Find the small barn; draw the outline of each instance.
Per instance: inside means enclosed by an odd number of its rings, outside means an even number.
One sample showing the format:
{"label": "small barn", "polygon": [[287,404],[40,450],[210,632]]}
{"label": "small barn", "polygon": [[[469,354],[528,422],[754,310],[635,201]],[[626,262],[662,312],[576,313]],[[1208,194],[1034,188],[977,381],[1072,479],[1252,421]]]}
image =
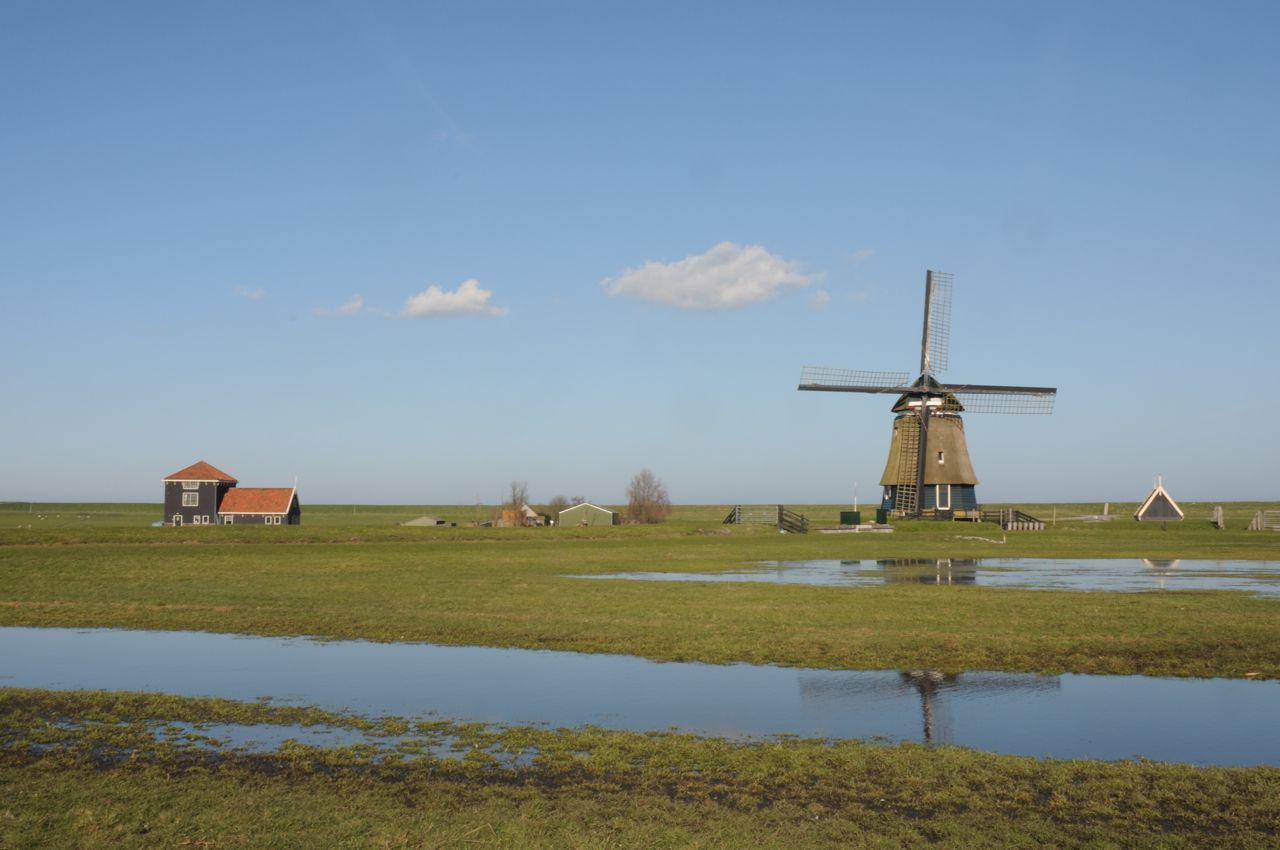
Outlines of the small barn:
{"label": "small barn", "polygon": [[1135,520],[1142,522],[1157,522],[1180,521],[1184,519],[1183,512],[1174,500],[1163,487],[1162,478],[1158,476],[1154,488],[1135,513]]}
{"label": "small barn", "polygon": [[300,525],[300,508],[295,488],[244,488],[236,487],[230,489],[223,498],[218,512],[223,524]]}
{"label": "small barn", "polygon": [[561,511],[558,516],[557,523],[560,527],[611,525],[619,525],[619,515],[615,512],[584,502]]}
{"label": "small barn", "polygon": [[543,517],[526,504],[517,510],[506,508],[502,509],[502,527],[536,527],[544,524]]}

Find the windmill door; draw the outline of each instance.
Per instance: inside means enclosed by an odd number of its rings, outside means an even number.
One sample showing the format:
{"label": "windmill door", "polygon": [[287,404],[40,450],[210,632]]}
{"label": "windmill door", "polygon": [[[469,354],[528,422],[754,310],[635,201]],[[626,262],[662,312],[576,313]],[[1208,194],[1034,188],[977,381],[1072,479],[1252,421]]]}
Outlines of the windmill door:
{"label": "windmill door", "polygon": [[935,486],[935,497],[934,501],[936,518],[941,519],[949,519],[953,518],[953,513],[951,509],[951,484],[939,484]]}

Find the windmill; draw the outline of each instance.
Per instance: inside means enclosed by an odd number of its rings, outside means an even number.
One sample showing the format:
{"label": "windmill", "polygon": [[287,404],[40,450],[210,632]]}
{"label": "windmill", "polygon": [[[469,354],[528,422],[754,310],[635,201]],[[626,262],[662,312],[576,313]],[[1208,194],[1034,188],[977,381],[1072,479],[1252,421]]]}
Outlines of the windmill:
{"label": "windmill", "polygon": [[919,518],[930,515],[937,519],[976,519],[979,515],[975,487],[978,482],[969,458],[961,413],[1052,414],[1056,388],[975,384],[941,383],[934,376],[948,368],[953,275],[929,270],[926,275],[920,374],[913,382],[906,372],[880,372],[804,367],[798,389],[804,391],[892,394],[900,396],[892,408],[895,415],[890,449],[881,483],[884,488],[881,507],[892,516]]}

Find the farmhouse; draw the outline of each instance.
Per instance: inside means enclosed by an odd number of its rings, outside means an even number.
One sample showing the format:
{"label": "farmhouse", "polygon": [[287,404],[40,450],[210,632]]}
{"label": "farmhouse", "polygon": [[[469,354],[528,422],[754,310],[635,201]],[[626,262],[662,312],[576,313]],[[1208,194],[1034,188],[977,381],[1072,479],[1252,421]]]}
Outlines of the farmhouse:
{"label": "farmhouse", "polygon": [[619,520],[617,513],[588,503],[582,503],[560,511],[557,522],[560,527],[607,525],[617,525]]}
{"label": "farmhouse", "polygon": [[236,479],[204,461],[200,461],[164,478],[164,521],[166,525],[241,524],[300,525],[300,507],[295,487],[267,488],[240,488]]}

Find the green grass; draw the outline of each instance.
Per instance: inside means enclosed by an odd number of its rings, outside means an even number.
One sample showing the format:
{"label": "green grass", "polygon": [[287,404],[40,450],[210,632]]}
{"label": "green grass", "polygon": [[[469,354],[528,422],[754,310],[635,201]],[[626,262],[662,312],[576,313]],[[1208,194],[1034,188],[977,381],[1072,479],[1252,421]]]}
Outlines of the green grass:
{"label": "green grass", "polygon": [[[163,517],[163,509],[160,503],[70,503],[0,502],[0,528],[60,529],[125,527],[144,528]],[[424,516],[432,516],[464,526],[497,517],[500,508],[493,505],[311,505],[303,504],[304,526],[387,528]],[[1103,513],[1104,503],[989,504],[988,508],[1017,507],[1047,521],[1058,515],[1066,525],[1067,518]],[[713,525],[722,521],[733,505],[676,505],[669,522],[683,528]],[[1280,508],[1280,503],[1264,502],[1222,503],[1230,526],[1243,530],[1258,510]],[[839,512],[851,509],[849,505],[803,504],[786,507],[804,514],[817,525],[833,525],[838,522]],[[1181,503],[1190,524],[1208,525],[1215,503]],[[1139,503],[1110,503],[1110,512],[1119,523],[1130,522]],[[863,520],[874,519],[875,503],[861,505]],[[613,510],[625,513],[625,505],[602,505]]]}
{"label": "green grass", "polygon": [[[1210,505],[1184,505],[1191,520],[1165,527],[1128,521],[1133,505],[1112,505],[1113,523],[1068,522],[1064,517],[1101,512],[1101,505],[1035,506],[1031,512],[1059,523],[1042,533],[1008,533],[985,524],[901,523],[892,535],[780,535],[770,528],[721,526],[729,506],[683,506],[662,526],[579,529],[408,528],[398,523],[427,514],[467,523],[476,506],[305,506],[303,527],[153,529],[158,505],[9,505],[0,505],[0,625],[93,626],[350,637],[631,653],[658,659],[765,662],[816,667],[1119,673],[1280,678],[1280,602],[1227,592],[1077,593],[893,584],[862,589],[730,584],[581,581],[566,575],[623,570],[726,570],[757,559],[1042,556],[1280,559],[1280,535],[1243,531],[1254,511],[1275,505],[1227,505],[1229,531],[1209,526]],[[171,721],[367,723],[308,710],[147,695],[76,694],[0,689],[0,847],[892,847],[913,846],[1272,847],[1280,840],[1280,770],[1212,769],[1140,762],[1042,761],[952,749],[797,741],[744,745],[680,735],[642,735],[591,730],[449,728],[481,748],[464,761],[375,762],[366,751],[293,748],[269,757],[226,752],[216,761],[151,736],[152,725]],[[495,764],[485,750],[538,750],[538,763],[515,771]],[[834,523],[839,506],[802,506],[816,524]],[[405,719],[388,719],[376,729],[402,730]]]}
{"label": "green grass", "polygon": [[582,529],[447,529],[312,522],[296,528],[219,527],[164,529],[128,525],[0,530],[0,624],[180,629],[633,653],[656,659],[767,663],[832,668],[891,668],[1280,677],[1280,623],[1276,601],[1227,592],[1074,593],[969,587],[894,585],[866,588],[826,588],[740,584],[581,581],[568,575],[623,570],[725,570],[754,560],[816,558],[1083,556],[1280,559],[1280,534],[1214,529],[1205,521],[1169,525],[1063,522],[1043,532],[1003,533],[993,525],[958,523],[901,523],[892,535],[780,535],[770,529],[679,519],[662,525]]}
{"label": "green grass", "polygon": [[[225,751],[215,759],[180,742],[157,742],[147,729],[158,722],[356,722],[346,718],[262,705],[125,694],[0,690],[0,847],[432,847],[455,846],[548,847],[875,847],[928,846],[1273,847],[1280,824],[1280,769],[1227,769],[1135,762],[1056,761],[989,755],[961,749],[787,740],[742,745],[686,735],[516,728],[494,732],[460,727],[450,731],[489,751],[537,753],[532,766],[508,767],[490,758],[375,760],[357,748],[327,750],[290,746],[265,757]],[[403,731],[412,720],[385,718],[378,728]]]}

